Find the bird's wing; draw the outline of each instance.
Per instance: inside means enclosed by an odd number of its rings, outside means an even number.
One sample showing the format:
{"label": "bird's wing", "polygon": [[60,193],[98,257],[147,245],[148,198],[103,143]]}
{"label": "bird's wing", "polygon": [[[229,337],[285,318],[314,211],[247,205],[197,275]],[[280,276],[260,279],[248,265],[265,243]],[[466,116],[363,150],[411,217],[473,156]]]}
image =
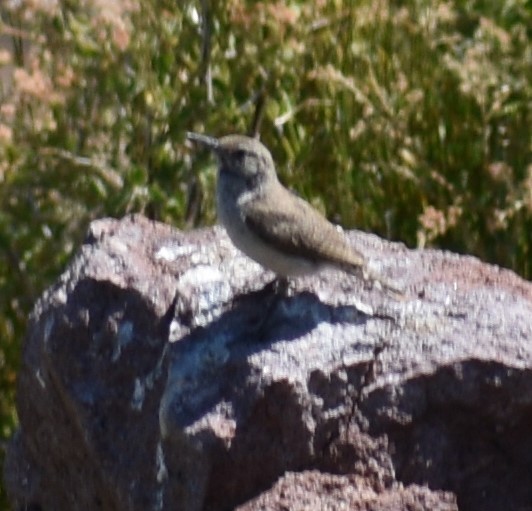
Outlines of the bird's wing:
{"label": "bird's wing", "polygon": [[285,189],[278,195],[279,199],[275,211],[261,199],[248,202],[242,209],[246,225],[260,238],[267,243],[286,253],[304,258],[313,260],[318,263],[325,261],[335,265],[349,267],[356,269],[364,266],[364,257],[355,250],[349,246],[344,236],[338,231],[336,227],[305,201]]}

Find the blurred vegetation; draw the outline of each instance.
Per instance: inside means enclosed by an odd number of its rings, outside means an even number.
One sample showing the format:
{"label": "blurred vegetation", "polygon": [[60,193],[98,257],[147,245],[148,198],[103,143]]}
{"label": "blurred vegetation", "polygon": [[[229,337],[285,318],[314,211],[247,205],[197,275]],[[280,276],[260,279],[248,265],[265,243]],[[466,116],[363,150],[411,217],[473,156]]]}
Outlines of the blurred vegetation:
{"label": "blurred vegetation", "polygon": [[347,228],[368,230],[412,246],[439,246],[511,268],[530,279],[532,271],[532,187],[531,134],[532,18],[530,1],[440,0],[334,0],[253,2],[244,0],[209,1],[139,0],[4,0],[0,7],[0,77],[0,303],[0,437],[5,441],[15,428],[14,383],[26,321],[33,303],[63,269],[82,240],[90,219],[138,212],[186,228],[215,222],[213,205],[214,167],[207,154],[193,152],[184,139],[186,129],[220,135],[233,132],[258,133],[273,153],[282,180]]}

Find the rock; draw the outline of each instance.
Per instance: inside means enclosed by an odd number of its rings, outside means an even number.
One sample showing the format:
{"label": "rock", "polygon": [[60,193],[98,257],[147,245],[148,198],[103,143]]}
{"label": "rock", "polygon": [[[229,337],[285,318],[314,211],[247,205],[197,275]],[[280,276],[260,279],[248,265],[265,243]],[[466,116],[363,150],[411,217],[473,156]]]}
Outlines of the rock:
{"label": "rock", "polygon": [[336,271],[294,280],[284,296],[267,284],[273,276],[236,251],[220,227],[184,233],[135,215],[121,220],[104,219],[92,223],[86,241],[66,271],[35,305],[25,342],[17,392],[20,427],[8,450],[3,476],[15,509],[69,510],[176,510],[282,509],[282,502],[315,502],[319,509],[458,509],[473,510],[527,509],[532,501],[532,448],[528,426],[532,410],[532,285],[510,272],[467,257],[436,251],[414,251],[361,232],[348,233],[354,245],[372,260],[372,269],[405,291],[404,298],[391,297],[378,288]]}
{"label": "rock", "polygon": [[279,480],[270,491],[265,492],[257,498],[240,507],[236,511],[348,511],[428,511],[457,511],[456,501],[452,494],[439,491],[432,492],[426,488],[412,485],[405,489],[398,485],[394,487],[377,492],[366,485],[364,479],[356,476],[341,476],[312,471],[297,473],[288,473]]}

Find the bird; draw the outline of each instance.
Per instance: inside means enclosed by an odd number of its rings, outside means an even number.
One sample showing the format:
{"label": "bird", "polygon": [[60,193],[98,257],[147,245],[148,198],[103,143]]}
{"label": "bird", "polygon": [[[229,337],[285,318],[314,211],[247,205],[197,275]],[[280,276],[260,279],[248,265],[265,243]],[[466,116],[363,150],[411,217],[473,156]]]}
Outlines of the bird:
{"label": "bird", "polygon": [[207,148],[214,153],[218,161],[218,169],[216,195],[217,215],[234,245],[247,256],[274,273],[281,279],[315,274],[326,268],[335,268],[364,279],[380,282],[385,288],[396,289],[369,272],[367,261],[361,253],[349,244],[341,228],[333,224],[323,215],[306,201],[283,186],[278,178],[271,153],[258,139],[236,134],[218,138],[188,131],[187,139]]}

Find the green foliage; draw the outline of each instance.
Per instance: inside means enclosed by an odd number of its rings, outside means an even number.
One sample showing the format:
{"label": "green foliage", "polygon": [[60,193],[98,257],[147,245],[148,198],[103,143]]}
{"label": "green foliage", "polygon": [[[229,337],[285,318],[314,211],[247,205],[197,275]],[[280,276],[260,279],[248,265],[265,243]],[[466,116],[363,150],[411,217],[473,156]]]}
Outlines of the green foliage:
{"label": "green foliage", "polygon": [[32,304],[63,268],[81,242],[89,220],[140,211],[156,219],[186,227],[213,223],[213,165],[207,154],[192,151],[185,141],[186,129],[220,135],[235,132],[257,133],[272,151],[282,180],[344,225],[369,230],[414,246],[438,246],[473,254],[531,277],[532,188],[531,125],[532,14],[526,0],[509,0],[504,2],[416,0],[390,2],[383,0],[246,1],[94,0],[54,2],[2,2],[0,33],[9,50],[0,52],[0,73],[5,77],[0,92],[0,393],[0,438],[7,439],[15,426],[14,383],[24,329]]}

